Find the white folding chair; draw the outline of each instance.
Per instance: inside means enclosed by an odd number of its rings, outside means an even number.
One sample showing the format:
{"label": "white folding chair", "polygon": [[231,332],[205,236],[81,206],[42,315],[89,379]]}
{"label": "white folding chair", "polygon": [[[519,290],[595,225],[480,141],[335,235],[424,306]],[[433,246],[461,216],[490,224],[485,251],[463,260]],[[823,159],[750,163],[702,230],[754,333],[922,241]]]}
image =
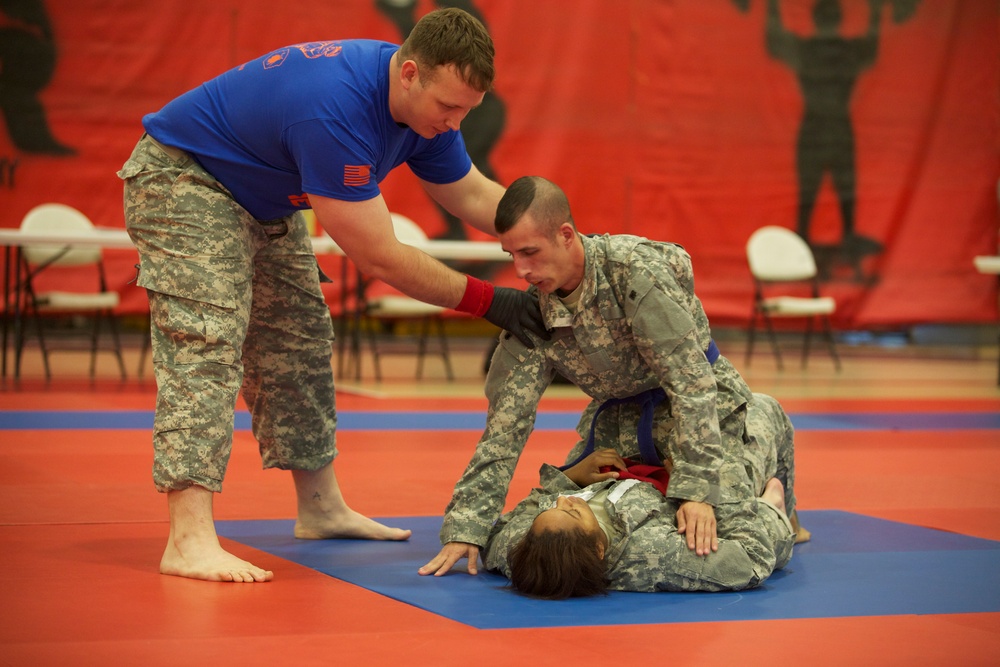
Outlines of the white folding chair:
{"label": "white folding chair", "polygon": [[[24,275],[22,286],[23,312],[34,324],[42,354],[46,380],[52,379],[49,361],[50,346],[46,342],[41,316],[90,314],[93,318],[93,326],[90,333],[90,378],[94,379],[101,325],[105,320],[109,323],[114,345],[109,349],[116,355],[122,379],[126,378],[121,344],[113,309],[119,305],[119,293],[108,289],[102,259],[102,249],[97,246],[70,246],[60,243],[60,236],[85,233],[94,229],[92,222],[81,212],[69,206],[56,203],[47,203],[35,207],[23,218],[20,229],[27,233],[52,237],[52,243],[25,244],[21,249],[21,269]],[[77,284],[67,284],[65,290],[36,291],[35,284],[39,274],[46,270],[54,274],[61,269],[92,266],[95,272],[94,280],[97,290],[81,290]],[[15,377],[19,376],[26,327],[22,326],[16,340]],[[78,280],[78,273],[73,272],[73,280]]]}
{"label": "white folding chair", "polygon": [[[438,352],[444,363],[446,374],[449,381],[454,379],[442,314],[445,309],[404,295],[389,294],[370,299],[364,298],[360,306],[365,317],[369,319],[371,324],[383,324],[382,328],[393,330],[402,322],[409,320],[415,322],[419,328],[417,339],[417,362],[416,377],[421,380],[432,326],[435,328]],[[395,236],[400,242],[408,244],[418,244],[428,239],[423,229],[412,220],[400,214],[391,213]],[[368,330],[370,347],[372,354],[377,382],[381,380],[380,354],[385,354],[384,350],[380,350],[373,327],[369,326]],[[365,285],[365,291],[371,286]]]}
{"label": "white folding chair", "polygon": [[[753,348],[755,332],[758,320],[762,320],[767,330],[779,369],[784,369],[771,318],[802,318],[806,320],[801,366],[806,366],[814,320],[820,321],[836,369],[840,371],[840,364],[833,338],[829,317],[837,309],[833,297],[820,296],[816,264],[811,250],[805,240],[789,229],[777,226],[766,226],[754,231],[746,245],[747,257],[755,285],[753,310],[748,330],[748,341],[745,363],[749,366]],[[785,289],[781,293],[774,293],[778,285]],[[800,285],[796,292],[796,282]]]}

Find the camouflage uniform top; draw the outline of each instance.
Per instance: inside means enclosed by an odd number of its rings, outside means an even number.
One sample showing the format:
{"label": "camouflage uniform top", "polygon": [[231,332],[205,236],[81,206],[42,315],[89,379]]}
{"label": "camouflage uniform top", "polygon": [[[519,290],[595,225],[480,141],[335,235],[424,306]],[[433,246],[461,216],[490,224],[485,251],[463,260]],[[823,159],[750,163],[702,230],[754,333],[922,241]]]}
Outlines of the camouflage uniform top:
{"label": "camouflage uniform top", "polygon": [[[610,589],[640,592],[740,590],[759,586],[776,567],[783,567],[791,557],[794,537],[787,519],[771,506],[751,501],[726,504],[724,512],[728,523],[740,526],[729,538],[720,538],[718,551],[707,557],[699,556],[686,546],[685,537],[677,533],[675,517],[679,502],[663,497],[652,485],[634,480],[611,480],[591,485],[588,490],[609,489],[604,505],[609,516],[607,549],[605,555],[606,571]],[[551,508],[559,494],[579,493],[579,487],[555,467],[545,464],[540,471],[541,488],[536,489],[514,509],[500,518],[489,538],[483,557],[485,566],[510,578],[511,574],[507,557],[510,548],[521,540],[539,512]]]}
{"label": "camouflage uniform top", "polygon": [[[668,398],[656,407],[653,429],[654,442],[662,459],[671,458],[673,466],[667,497],[717,504],[753,497],[740,454],[746,409],[751,392],[731,363],[721,355],[712,365],[704,353],[712,340],[708,320],[694,290],[690,256],[679,246],[627,235],[581,237],[585,252],[585,270],[578,309],[572,314],[555,295],[540,294],[541,311],[553,338],[530,349],[505,332],[493,357],[485,388],[489,403],[487,424],[470,464],[457,484],[442,526],[441,542],[466,542],[482,547],[503,506],[513,470],[533,428],[538,402],[557,371],[593,398],[581,417],[577,431],[586,439],[594,412],[607,399],[633,396],[660,386]],[[640,408],[626,403],[603,411],[598,421],[594,437],[601,447],[615,447],[623,456],[639,458],[636,437]],[[566,459],[572,461],[584,450],[583,438]]]}

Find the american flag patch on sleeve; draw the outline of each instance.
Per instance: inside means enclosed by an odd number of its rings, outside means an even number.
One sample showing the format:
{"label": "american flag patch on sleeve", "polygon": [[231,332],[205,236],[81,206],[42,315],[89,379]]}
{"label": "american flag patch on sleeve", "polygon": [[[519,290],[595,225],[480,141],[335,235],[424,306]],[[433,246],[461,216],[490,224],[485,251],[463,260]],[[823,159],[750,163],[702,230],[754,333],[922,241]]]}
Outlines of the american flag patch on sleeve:
{"label": "american flag patch on sleeve", "polygon": [[344,185],[349,186],[363,186],[369,184],[371,176],[371,165],[345,165],[344,170]]}

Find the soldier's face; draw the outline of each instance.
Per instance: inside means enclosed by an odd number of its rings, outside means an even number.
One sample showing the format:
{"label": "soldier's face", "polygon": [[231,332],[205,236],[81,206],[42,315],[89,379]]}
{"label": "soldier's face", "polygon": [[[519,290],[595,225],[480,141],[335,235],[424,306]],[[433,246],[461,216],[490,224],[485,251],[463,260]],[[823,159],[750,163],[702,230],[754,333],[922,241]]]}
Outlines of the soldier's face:
{"label": "soldier's face", "polygon": [[511,255],[517,276],[545,293],[559,292],[566,295],[578,286],[582,277],[582,267],[577,267],[571,248],[576,239],[576,232],[568,222],[561,225],[554,236],[547,232],[548,227],[538,224],[529,211],[511,229],[499,236],[502,248]]}
{"label": "soldier's face", "polygon": [[588,534],[597,534],[601,529],[594,513],[585,500],[575,496],[559,496],[554,507],[538,514],[535,520],[533,530],[548,530],[561,531],[575,529],[581,529]]}

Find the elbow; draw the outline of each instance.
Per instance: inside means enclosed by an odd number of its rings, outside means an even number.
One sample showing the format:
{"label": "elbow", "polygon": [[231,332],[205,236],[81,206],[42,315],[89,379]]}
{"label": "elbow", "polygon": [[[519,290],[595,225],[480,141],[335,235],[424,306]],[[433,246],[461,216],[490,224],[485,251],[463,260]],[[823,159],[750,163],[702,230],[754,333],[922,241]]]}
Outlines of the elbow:
{"label": "elbow", "polygon": [[390,265],[377,261],[357,261],[352,258],[359,272],[369,279],[377,280],[390,283],[392,282],[392,273]]}
{"label": "elbow", "polygon": [[349,258],[361,274],[370,279],[378,280],[392,284],[403,263],[398,256],[397,249],[401,244],[396,243],[397,248],[388,247],[372,248],[365,248],[360,252],[350,253]]}

